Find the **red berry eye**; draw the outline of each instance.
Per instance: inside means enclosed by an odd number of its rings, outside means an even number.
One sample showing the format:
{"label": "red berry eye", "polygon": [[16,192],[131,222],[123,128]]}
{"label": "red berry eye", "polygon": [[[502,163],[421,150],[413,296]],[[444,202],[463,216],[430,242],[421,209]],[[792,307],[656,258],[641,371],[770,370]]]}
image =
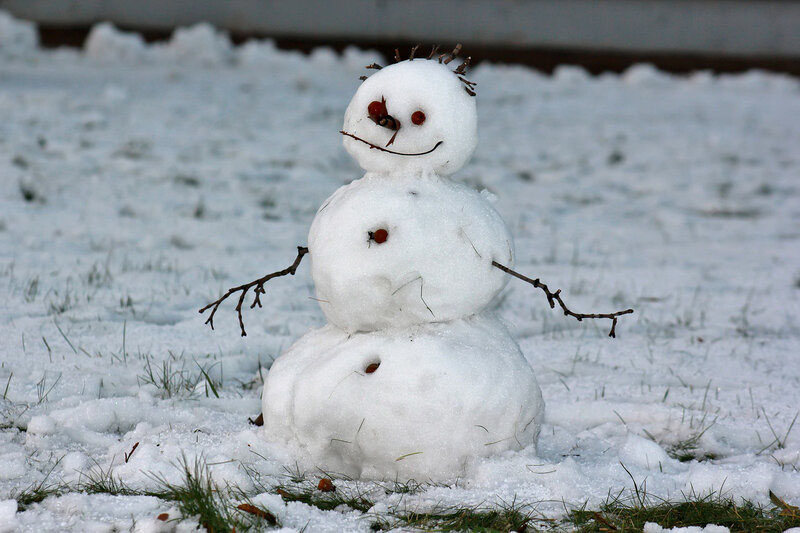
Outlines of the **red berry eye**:
{"label": "red berry eye", "polygon": [[372,117],[380,117],[388,115],[388,114],[384,99],[381,101],[372,101],[368,106],[368,114]]}
{"label": "red berry eye", "polygon": [[421,111],[420,112],[419,110],[414,112],[411,116],[411,120],[413,124],[418,125],[419,125],[423,124],[426,118],[425,114]]}
{"label": "red berry eye", "polygon": [[385,242],[388,238],[388,230],[381,228],[373,232],[368,232],[369,239],[376,242],[376,243],[381,244]]}

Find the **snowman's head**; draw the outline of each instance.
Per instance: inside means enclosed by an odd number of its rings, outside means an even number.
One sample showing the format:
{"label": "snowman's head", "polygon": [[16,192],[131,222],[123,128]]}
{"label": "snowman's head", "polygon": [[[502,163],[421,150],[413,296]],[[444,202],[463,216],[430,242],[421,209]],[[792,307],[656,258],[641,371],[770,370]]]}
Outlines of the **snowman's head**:
{"label": "snowman's head", "polygon": [[471,156],[477,143],[477,120],[475,100],[470,83],[462,81],[463,67],[455,72],[439,59],[409,59],[383,68],[365,80],[352,99],[346,111],[342,130],[344,146],[366,172],[384,173],[418,171],[432,171],[441,175],[449,175],[461,168]]}

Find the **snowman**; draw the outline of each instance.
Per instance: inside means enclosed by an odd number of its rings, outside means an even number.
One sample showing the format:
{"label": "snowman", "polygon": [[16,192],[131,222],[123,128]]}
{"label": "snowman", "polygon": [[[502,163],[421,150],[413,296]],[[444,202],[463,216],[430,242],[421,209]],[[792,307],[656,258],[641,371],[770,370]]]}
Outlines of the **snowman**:
{"label": "snowman", "polygon": [[533,370],[502,323],[486,309],[513,275],[545,291],[551,307],[557,305],[576,318],[612,318],[615,326],[617,314],[591,315],[572,313],[546,285],[510,270],[514,262],[513,236],[486,196],[448,178],[468,161],[478,141],[474,84],[463,77],[468,61],[453,70],[448,66],[460,47],[448,54],[409,59],[381,68],[361,84],[346,110],[342,132],[345,148],[365,171],[365,176],[339,189],[321,205],[311,226],[307,247],[299,247],[297,259],[289,268],[233,289],[200,311],[211,309],[209,324],[220,303],[232,293],[241,292],[237,308],[243,336],[242,307],[247,290],[254,286],[255,298],[251,307],[260,306],[266,280],[294,273],[304,255],[309,254],[316,297],[329,324],[306,334],[275,360],[266,377],[262,396],[263,434],[269,439],[290,445],[301,464],[353,477],[388,479],[452,479],[464,474],[469,465],[485,456],[526,448],[534,452],[545,408]]}

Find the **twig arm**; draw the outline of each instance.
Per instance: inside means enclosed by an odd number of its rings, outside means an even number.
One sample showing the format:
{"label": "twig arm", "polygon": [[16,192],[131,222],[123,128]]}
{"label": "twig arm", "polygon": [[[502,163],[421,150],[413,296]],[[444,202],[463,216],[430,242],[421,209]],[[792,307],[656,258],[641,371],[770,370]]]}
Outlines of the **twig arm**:
{"label": "twig arm", "polygon": [[542,290],[545,294],[551,308],[555,308],[557,302],[563,311],[565,316],[571,316],[580,321],[584,319],[608,319],[612,320],[612,325],[608,336],[615,338],[615,330],[619,316],[635,313],[631,308],[611,313],[577,313],[570,310],[566,305],[560,296],[561,290],[557,289],[555,292],[551,292],[547,285],[541,282],[538,278],[534,279],[530,278],[511,269],[493,260],[492,265],[506,273]]}
{"label": "twig arm", "polygon": [[210,309],[212,311],[205,322],[213,331],[214,327],[213,319],[215,314],[222,302],[235,293],[241,291],[236,307],[240,327],[242,336],[246,336],[242,313],[242,307],[244,303],[245,297],[250,288],[254,288],[254,298],[250,308],[258,307],[262,307],[260,296],[266,292],[264,286],[266,282],[274,278],[289,275],[294,275],[303,258],[310,250],[306,247],[297,247],[297,256],[292,264],[285,269],[268,274],[263,277],[242,285],[231,288],[221,297],[205,306],[199,310],[201,314]]}

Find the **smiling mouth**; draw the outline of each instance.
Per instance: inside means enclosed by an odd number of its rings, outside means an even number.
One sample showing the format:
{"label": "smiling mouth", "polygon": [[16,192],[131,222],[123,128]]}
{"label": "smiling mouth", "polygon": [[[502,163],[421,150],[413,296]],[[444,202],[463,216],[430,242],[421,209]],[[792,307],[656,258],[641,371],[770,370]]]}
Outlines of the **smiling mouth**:
{"label": "smiling mouth", "polygon": [[402,156],[420,156],[429,154],[436,150],[444,142],[440,140],[436,143],[433,148],[429,150],[424,152],[414,153],[407,153],[399,152],[387,149],[376,145],[353,134],[347,132],[341,129],[339,133],[340,133],[368,145],[372,149],[376,149],[384,152]]}

